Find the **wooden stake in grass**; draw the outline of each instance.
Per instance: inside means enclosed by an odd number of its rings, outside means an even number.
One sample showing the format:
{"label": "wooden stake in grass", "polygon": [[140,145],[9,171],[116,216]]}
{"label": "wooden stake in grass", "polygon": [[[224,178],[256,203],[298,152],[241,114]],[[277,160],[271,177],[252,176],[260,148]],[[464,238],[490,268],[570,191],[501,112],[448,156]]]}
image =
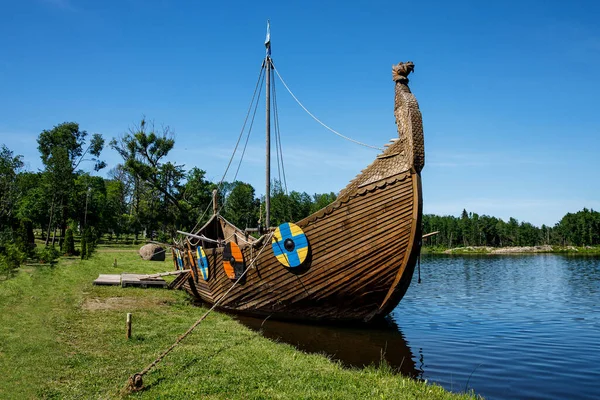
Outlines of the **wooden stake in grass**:
{"label": "wooden stake in grass", "polygon": [[131,338],[131,332],[132,328],[131,327],[132,319],[132,315],[131,313],[127,313],[126,324],[126,338],[129,339]]}

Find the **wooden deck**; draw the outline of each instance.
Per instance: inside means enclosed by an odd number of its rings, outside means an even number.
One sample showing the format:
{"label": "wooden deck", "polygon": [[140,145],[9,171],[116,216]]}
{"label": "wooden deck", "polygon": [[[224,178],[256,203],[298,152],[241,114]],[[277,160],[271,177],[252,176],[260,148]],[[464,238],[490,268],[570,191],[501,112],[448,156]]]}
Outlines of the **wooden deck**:
{"label": "wooden deck", "polygon": [[98,278],[92,283],[95,285],[104,285],[128,287],[129,286],[146,288],[149,287],[153,287],[166,288],[168,285],[166,281],[160,277],[156,278],[148,278],[148,275],[140,274],[130,274],[125,273],[118,275],[100,274]]}

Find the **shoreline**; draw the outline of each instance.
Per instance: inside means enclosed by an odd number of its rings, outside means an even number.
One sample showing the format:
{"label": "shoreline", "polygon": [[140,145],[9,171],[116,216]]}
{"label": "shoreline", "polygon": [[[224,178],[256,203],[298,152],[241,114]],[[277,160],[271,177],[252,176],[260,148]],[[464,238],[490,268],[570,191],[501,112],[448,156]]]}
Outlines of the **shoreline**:
{"label": "shoreline", "polygon": [[[145,367],[187,330],[207,310],[192,303],[185,292],[177,290],[130,288],[115,286],[96,286],[91,283],[99,274],[128,272],[144,274],[169,270],[173,268],[170,260],[151,262],[142,260],[134,248],[109,250],[104,247],[88,260],[62,256],[54,266],[39,264],[21,267],[12,278],[0,282],[0,336],[4,339],[0,356],[0,373],[4,378],[0,384],[0,398],[163,398],[184,399],[195,398],[220,399],[255,398],[414,398],[446,400],[480,398],[472,392],[462,393],[449,392],[437,384],[405,377],[383,362],[360,369],[347,367],[323,354],[306,353],[291,345],[270,340],[223,313],[213,312],[171,353],[144,377],[145,390],[131,394],[124,390],[128,377]],[[131,336],[126,337],[126,315],[132,313]]]}
{"label": "shoreline", "polygon": [[600,246],[557,246],[544,245],[540,246],[519,246],[501,247],[479,246],[471,246],[451,248],[435,247],[422,247],[422,254],[468,255],[512,255],[535,254],[557,254],[570,255],[593,256],[600,256]]}

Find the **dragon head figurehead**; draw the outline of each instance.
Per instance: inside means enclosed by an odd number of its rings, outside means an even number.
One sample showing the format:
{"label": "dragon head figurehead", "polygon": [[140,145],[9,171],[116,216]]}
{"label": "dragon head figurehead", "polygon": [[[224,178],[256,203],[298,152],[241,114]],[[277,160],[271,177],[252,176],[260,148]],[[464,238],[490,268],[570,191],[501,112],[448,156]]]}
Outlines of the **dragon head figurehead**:
{"label": "dragon head figurehead", "polygon": [[408,79],[407,77],[410,73],[414,71],[414,64],[411,60],[405,63],[401,62],[397,64],[392,66],[392,77],[393,81],[407,83]]}

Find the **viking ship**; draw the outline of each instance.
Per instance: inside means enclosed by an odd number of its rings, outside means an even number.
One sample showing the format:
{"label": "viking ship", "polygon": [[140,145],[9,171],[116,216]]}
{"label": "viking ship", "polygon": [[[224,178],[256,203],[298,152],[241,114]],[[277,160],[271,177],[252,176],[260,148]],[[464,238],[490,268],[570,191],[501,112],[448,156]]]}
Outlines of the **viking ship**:
{"label": "viking ship", "polygon": [[398,134],[371,163],[342,190],[335,201],[317,212],[299,221],[284,223],[275,227],[270,227],[270,87],[274,66],[271,56],[270,33],[265,44],[267,49],[263,64],[266,82],[267,114],[266,122],[267,160],[264,225],[257,238],[226,220],[219,212],[216,199],[213,194],[213,215],[204,226],[192,232],[180,232],[184,239],[177,242],[173,251],[175,267],[183,271],[171,285],[184,289],[197,299],[223,311],[280,319],[335,321],[361,320],[368,321],[385,316],[396,307],[409,287],[421,247],[422,194],[420,173],[424,165],[424,144],[421,114],[416,100],[408,86],[408,75],[415,69],[412,61],[392,66],[392,77],[395,84],[394,112]]}

